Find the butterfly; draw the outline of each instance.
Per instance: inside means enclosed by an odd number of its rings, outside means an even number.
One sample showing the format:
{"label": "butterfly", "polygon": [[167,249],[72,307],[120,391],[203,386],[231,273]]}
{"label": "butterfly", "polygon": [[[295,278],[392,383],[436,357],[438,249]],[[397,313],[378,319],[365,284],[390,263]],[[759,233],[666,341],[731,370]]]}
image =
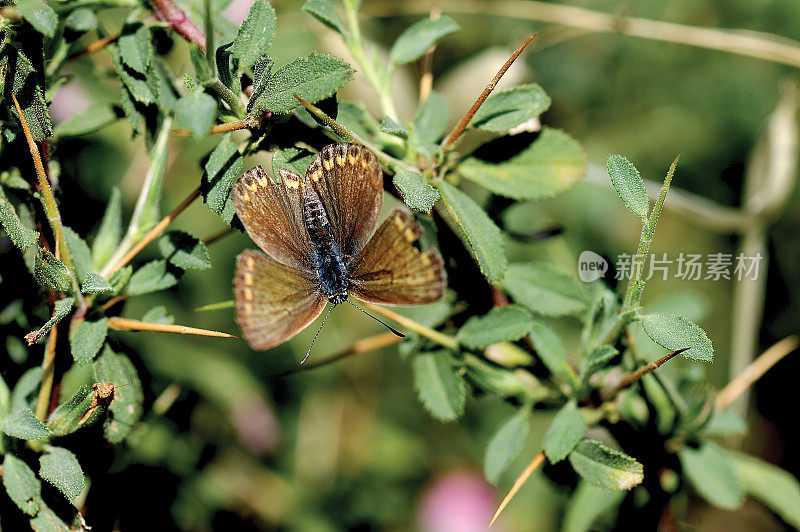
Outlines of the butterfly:
{"label": "butterfly", "polygon": [[324,147],[316,156],[303,177],[285,168],[276,168],[280,183],[271,180],[260,165],[250,169],[239,178],[232,191],[235,210],[249,236],[264,253],[246,249],[237,258],[234,280],[236,319],[252,349],[263,350],[287,341],[303,330],[321,314],[327,304],[332,303],[322,325],[333,307],[345,302],[351,296],[361,301],[389,305],[412,305],[433,302],[441,298],[445,287],[445,276],[441,256],[433,247],[422,251],[413,245],[423,231],[409,212],[397,209],[376,229],[383,199],[383,174],[377,157],[369,150],[357,144],[338,143]]}

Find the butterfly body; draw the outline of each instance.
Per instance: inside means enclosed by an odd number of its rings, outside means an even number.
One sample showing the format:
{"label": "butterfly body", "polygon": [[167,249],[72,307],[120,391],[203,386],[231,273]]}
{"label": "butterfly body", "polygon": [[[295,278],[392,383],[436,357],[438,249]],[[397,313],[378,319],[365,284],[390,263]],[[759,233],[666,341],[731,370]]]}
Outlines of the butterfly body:
{"label": "butterfly body", "polygon": [[238,256],[234,281],[236,316],[247,342],[255,349],[266,349],[292,338],[320,315],[328,302],[338,306],[352,296],[358,300],[388,305],[410,305],[433,302],[443,297],[445,278],[441,257],[435,249],[419,250],[414,244],[423,231],[410,213],[397,209],[378,227],[378,217],[382,206],[383,174],[375,155],[361,146],[341,143],[323,147],[303,177],[282,167],[275,170],[281,182],[272,181],[260,166],[248,170],[235,184],[232,194],[235,210],[248,234],[264,253],[247,250]]}

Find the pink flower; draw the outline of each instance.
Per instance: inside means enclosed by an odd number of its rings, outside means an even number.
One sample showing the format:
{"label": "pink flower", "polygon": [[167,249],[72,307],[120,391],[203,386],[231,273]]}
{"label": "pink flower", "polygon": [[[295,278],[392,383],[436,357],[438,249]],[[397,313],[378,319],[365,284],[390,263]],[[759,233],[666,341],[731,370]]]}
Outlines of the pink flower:
{"label": "pink flower", "polygon": [[[457,470],[445,474],[434,480],[424,491],[417,509],[418,529],[424,532],[485,532],[497,506],[496,496],[493,488],[486,482],[481,474],[470,470]],[[492,529],[503,530],[499,523],[495,523]]]}

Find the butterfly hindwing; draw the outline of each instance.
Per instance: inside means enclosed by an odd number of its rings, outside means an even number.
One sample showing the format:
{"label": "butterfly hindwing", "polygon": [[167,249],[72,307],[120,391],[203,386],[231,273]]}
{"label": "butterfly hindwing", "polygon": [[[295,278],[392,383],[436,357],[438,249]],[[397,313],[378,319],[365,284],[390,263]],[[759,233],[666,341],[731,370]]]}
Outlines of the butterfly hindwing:
{"label": "butterfly hindwing", "polygon": [[281,179],[281,183],[275,183],[260,165],[245,172],[235,185],[232,194],[236,212],[251,239],[266,253],[280,263],[307,271],[310,271],[309,252],[309,237],[303,220],[301,179],[297,174],[282,168],[278,170]]}
{"label": "butterfly hindwing", "polygon": [[284,265],[261,253],[249,249],[238,255],[234,279],[236,314],[237,321],[246,339],[253,349],[262,350],[275,346],[295,336],[320,315],[327,301],[320,292],[314,279],[303,275],[298,269]]}
{"label": "butterfly hindwing", "polygon": [[371,151],[359,145],[342,143],[327,146],[321,150],[309,167],[306,176],[307,182],[319,196],[330,220],[336,242],[346,258],[350,259],[358,255],[375,229],[382,205],[383,175],[379,162]]}
{"label": "butterfly hindwing", "polygon": [[445,276],[441,257],[433,248],[421,252],[413,244],[423,232],[421,228],[409,213],[396,209],[381,225],[353,263],[353,268],[350,278],[350,293],[359,300],[382,304],[399,305],[409,305],[433,302],[441,298],[444,292]]}

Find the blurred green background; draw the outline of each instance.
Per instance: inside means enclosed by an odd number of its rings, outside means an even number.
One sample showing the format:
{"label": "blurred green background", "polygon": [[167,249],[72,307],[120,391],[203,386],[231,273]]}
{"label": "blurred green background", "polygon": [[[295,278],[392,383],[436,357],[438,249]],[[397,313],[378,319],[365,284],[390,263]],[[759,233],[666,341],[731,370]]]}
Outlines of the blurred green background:
{"label": "blurred green background", "polygon": [[[118,521],[123,530],[142,530],[174,518],[174,527],[195,530],[259,530],[277,528],[308,530],[441,530],[443,514],[452,530],[482,530],[511,482],[540,448],[549,413],[535,416],[531,438],[496,490],[482,480],[482,456],[489,437],[514,409],[491,396],[469,400],[465,418],[447,425],[430,418],[418,403],[407,364],[393,347],[353,357],[317,370],[278,376],[296,368],[315,330],[310,328],[288,343],[264,353],[251,352],[244,341],[129,333],[125,339],[142,360],[140,371],[156,393],[147,398],[178,396],[164,416],[151,415],[112,459],[110,486],[92,486],[88,507],[106,500],[120,507]],[[509,54],[531,31],[541,31],[538,43],[512,68],[503,84],[537,81],[554,99],[542,122],[566,130],[585,147],[591,164],[602,166],[608,153],[621,153],[635,163],[646,179],[660,181],[676,154],[682,155],[672,186],[736,209],[742,204],[747,161],[786,85],[798,74],[794,68],[749,57],[614,34],[580,34],[560,27],[517,18],[466,14],[471,3],[451,14],[463,29],[440,43],[434,62],[434,87],[448,98],[454,123]],[[558,237],[531,244],[509,243],[510,260],[549,258],[574,270],[581,250],[593,250],[609,258],[635,250],[639,228],[610,187],[601,169],[557,199],[517,207],[503,216],[507,228],[529,232],[556,227],[565,228]],[[124,120],[86,139],[60,142],[54,156],[61,160],[62,201],[85,201],[83,212],[71,210],[64,222],[83,235],[102,214],[111,186],[120,185],[127,214],[131,212],[149,160],[142,139],[129,140],[129,125]],[[616,1],[572,2],[596,10],[691,25],[755,30],[800,40],[800,3],[793,0],[735,0]],[[643,301],[649,308],[676,308],[706,328],[717,350],[714,365],[705,366],[678,359],[658,371],[681,372],[705,371],[705,378],[717,388],[729,381],[736,282],[669,280],[650,283]],[[764,226],[768,261],[762,264],[764,318],[756,323],[757,352],[798,330],[800,272],[798,198],[793,186],[787,205],[774,222]],[[171,291],[130,300],[123,316],[138,319],[154,306],[164,305],[177,323],[238,333],[231,309],[197,312],[196,307],[232,299],[231,281],[235,255],[254,244],[237,231],[211,245],[213,270],[188,272]],[[749,412],[750,435],[736,444],[798,474],[797,439],[790,427],[796,418],[787,391],[800,366],[791,356],[756,386]],[[559,528],[568,494],[538,473],[522,489],[496,526],[497,530],[550,530]],[[691,215],[674,211],[668,198],[652,252],[737,253],[742,234],[711,231]],[[277,1],[278,37],[272,49],[279,63],[315,49],[349,57],[335,35],[300,10],[301,2]],[[176,205],[198,182],[201,160],[216,142],[172,138],[163,210]],[[385,49],[400,32],[423,15],[424,3],[364,1],[365,37]],[[690,527],[739,529],[781,529],[766,510],[751,501],[736,513],[713,510],[698,500],[682,500]],[[318,361],[382,329],[350,307],[334,311],[311,356]],[[59,91],[52,113],[60,120],[80,111],[81,102],[110,98],[106,88],[72,84]],[[177,220],[175,227],[202,238],[223,229],[223,223],[198,202]],[[400,118],[414,116],[418,76],[412,66],[395,77]],[[374,103],[367,85],[357,78],[339,98]],[[168,56],[174,73],[190,70],[186,47],[175,46]],[[250,4],[236,0],[225,11],[236,24]],[[268,153],[247,162],[268,164]],[[111,11],[108,26],[120,25]],[[759,314],[758,304],[744,312]]]}

